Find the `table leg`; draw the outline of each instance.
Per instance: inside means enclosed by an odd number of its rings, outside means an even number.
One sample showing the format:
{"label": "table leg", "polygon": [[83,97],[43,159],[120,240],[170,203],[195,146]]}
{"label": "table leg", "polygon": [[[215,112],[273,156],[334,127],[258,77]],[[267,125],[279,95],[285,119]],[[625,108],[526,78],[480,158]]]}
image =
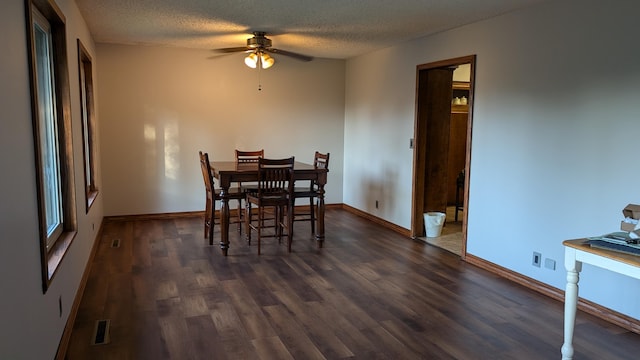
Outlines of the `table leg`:
{"label": "table leg", "polygon": [[325,193],[323,184],[319,184],[318,189],[318,202],[317,206],[316,227],[316,231],[315,238],[317,242],[319,248],[322,248],[325,236],[324,230],[325,204],[324,197],[324,193]]}
{"label": "table leg", "polygon": [[567,271],[567,282],[565,294],[564,325],[564,342],[561,349],[563,360],[569,360],[573,358],[574,351],[572,343],[577,309],[579,273],[583,264],[575,259],[575,249],[567,248],[565,250],[565,267]]}
{"label": "table leg", "polygon": [[228,196],[229,186],[225,187],[221,187],[221,201],[220,218],[221,238],[220,247],[224,256],[227,256],[228,252],[229,244],[229,219],[230,215],[229,210],[229,200]]}

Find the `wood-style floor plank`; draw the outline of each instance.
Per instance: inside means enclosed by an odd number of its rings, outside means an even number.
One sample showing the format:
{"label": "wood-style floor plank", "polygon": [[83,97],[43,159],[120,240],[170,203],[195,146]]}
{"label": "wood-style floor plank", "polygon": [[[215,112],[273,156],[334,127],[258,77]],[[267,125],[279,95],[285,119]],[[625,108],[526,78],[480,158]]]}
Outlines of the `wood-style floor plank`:
{"label": "wood-style floor plank", "polygon": [[[223,257],[218,245],[210,246],[203,236],[203,219],[195,217],[156,220],[126,219],[105,222],[76,319],[67,353],[67,359],[288,359],[559,359],[563,336],[563,304],[464,262],[457,256],[427,244],[412,240],[343,210],[331,209],[326,212],[326,239],[324,248],[318,249],[306,223],[296,223],[292,254],[274,239],[266,239],[262,245],[263,255],[257,256],[257,244],[247,245],[243,236],[231,228],[229,256]],[[635,359],[640,351],[640,336],[579,311],[575,331],[575,359]],[[91,346],[95,322],[110,319],[110,343]],[[110,247],[116,238],[120,247]],[[214,235],[219,239],[219,225]]]}

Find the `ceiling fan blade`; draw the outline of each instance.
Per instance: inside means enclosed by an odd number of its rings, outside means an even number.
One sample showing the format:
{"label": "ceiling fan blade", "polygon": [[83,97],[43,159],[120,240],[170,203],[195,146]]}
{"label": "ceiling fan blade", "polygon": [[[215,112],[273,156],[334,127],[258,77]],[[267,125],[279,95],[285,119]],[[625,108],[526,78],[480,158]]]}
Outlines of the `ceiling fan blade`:
{"label": "ceiling fan blade", "polygon": [[206,57],[206,59],[212,60],[219,59],[229,56],[233,55],[235,53],[231,52],[225,52],[227,53],[222,53]]}
{"label": "ceiling fan blade", "polygon": [[225,48],[213,49],[213,51],[218,52],[225,53],[240,52],[250,50],[245,46],[243,47],[235,47]]}
{"label": "ceiling fan blade", "polygon": [[273,53],[287,56],[295,58],[302,61],[309,61],[313,60],[313,57],[297,53],[279,49],[273,48],[266,48],[265,51]]}

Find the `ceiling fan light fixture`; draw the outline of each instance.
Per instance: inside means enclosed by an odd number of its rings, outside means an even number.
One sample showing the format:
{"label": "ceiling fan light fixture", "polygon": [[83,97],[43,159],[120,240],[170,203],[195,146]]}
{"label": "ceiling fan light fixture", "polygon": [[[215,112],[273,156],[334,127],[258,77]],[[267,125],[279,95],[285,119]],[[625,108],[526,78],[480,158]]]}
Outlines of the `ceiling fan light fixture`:
{"label": "ceiling fan light fixture", "polygon": [[275,63],[275,59],[268,54],[264,52],[260,51],[255,51],[250,53],[247,57],[245,57],[244,61],[247,66],[251,68],[256,68],[267,69],[271,67]]}
{"label": "ceiling fan light fixture", "polygon": [[265,53],[261,53],[261,65],[263,69],[267,69],[271,67],[275,62],[274,58],[273,58],[269,55]]}
{"label": "ceiling fan light fixture", "polygon": [[245,57],[244,61],[247,66],[251,68],[256,68],[258,64],[258,57],[256,53],[255,52],[251,52],[247,57]]}

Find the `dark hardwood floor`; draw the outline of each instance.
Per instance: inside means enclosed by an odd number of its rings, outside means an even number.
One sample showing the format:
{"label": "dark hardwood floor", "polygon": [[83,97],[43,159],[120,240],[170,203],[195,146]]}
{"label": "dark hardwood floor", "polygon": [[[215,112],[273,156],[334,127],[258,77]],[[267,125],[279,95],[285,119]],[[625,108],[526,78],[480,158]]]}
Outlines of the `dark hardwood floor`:
{"label": "dark hardwood floor", "polygon": [[[202,218],[185,218],[162,220],[109,221],[105,223],[67,351],[67,359],[490,359],[558,359],[563,337],[563,304],[466,263],[450,252],[403,237],[392,231],[343,210],[330,209],[326,215],[326,240],[324,248],[318,250],[309,233],[309,223],[297,223],[292,254],[286,252],[286,241],[279,245],[275,239],[263,240],[262,255],[258,257],[256,244],[248,246],[232,227],[229,257],[223,257],[218,246],[208,246],[203,236]],[[579,311],[575,331],[575,359],[636,359],[640,353],[640,336]],[[110,319],[110,343],[91,346],[96,320]],[[110,247],[115,239],[120,239],[120,247]]]}

